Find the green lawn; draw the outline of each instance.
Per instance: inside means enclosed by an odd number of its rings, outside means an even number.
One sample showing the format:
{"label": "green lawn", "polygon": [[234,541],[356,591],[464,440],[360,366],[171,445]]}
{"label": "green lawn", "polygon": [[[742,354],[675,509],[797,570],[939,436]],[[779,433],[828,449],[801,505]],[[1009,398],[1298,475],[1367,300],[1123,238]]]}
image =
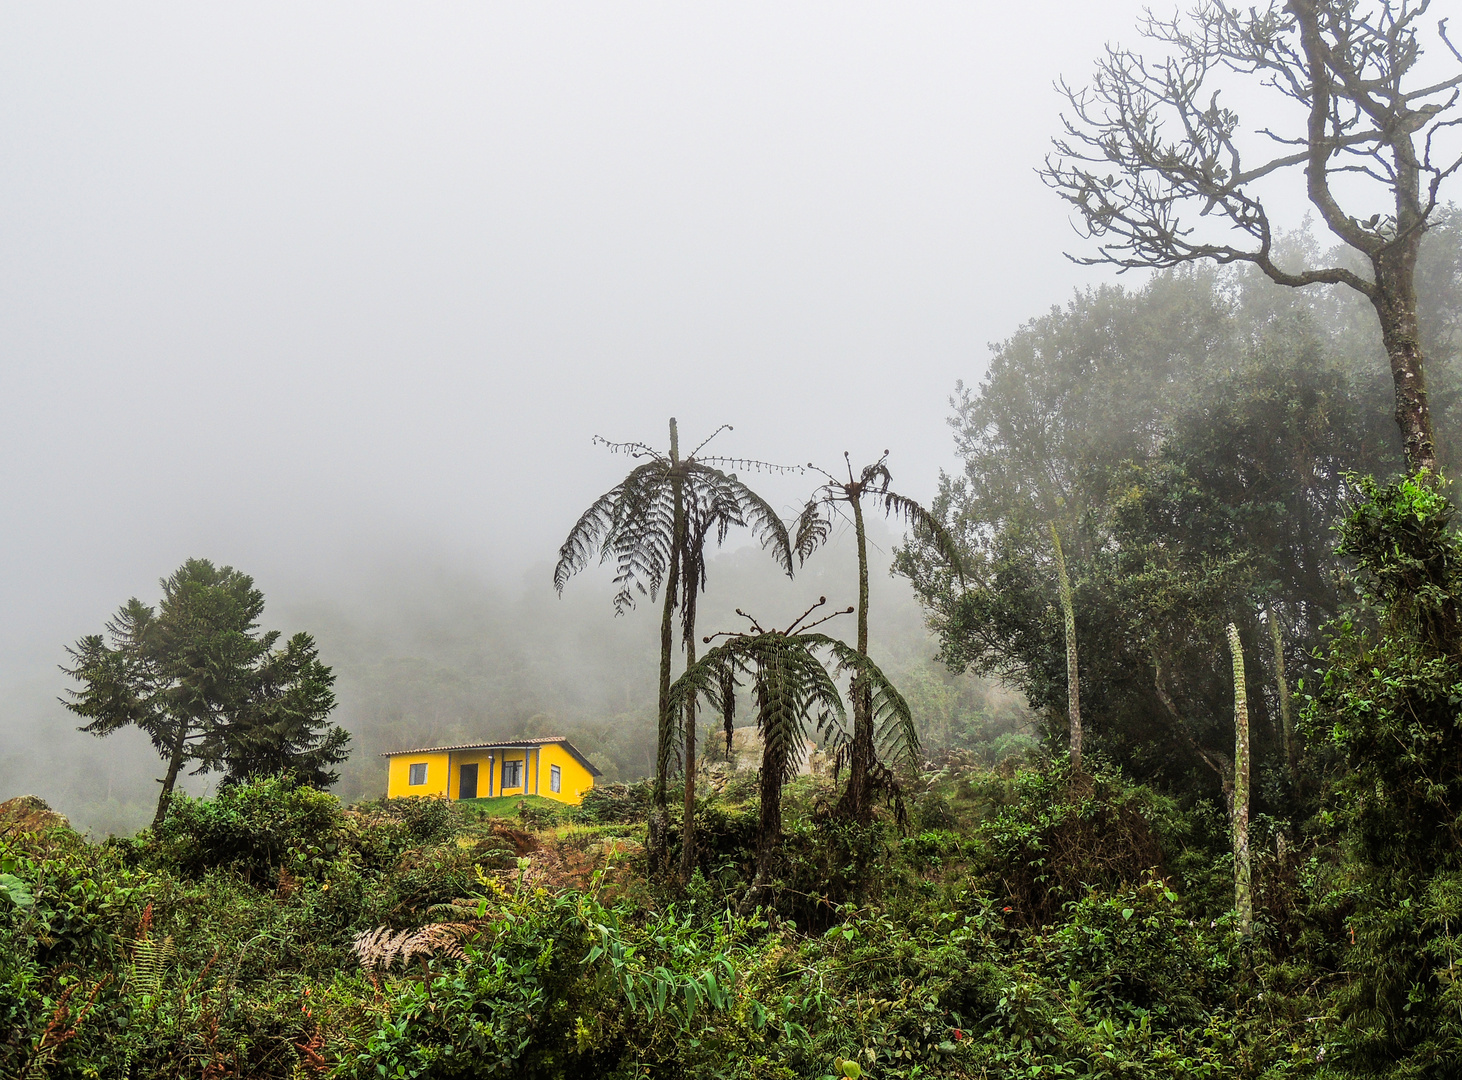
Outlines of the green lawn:
{"label": "green lawn", "polygon": [[561,813],[570,808],[567,804],[539,795],[514,795],[497,797],[455,800],[459,805],[472,809],[486,816],[499,817],[517,817],[519,803],[525,803],[530,807],[537,809],[548,809]]}

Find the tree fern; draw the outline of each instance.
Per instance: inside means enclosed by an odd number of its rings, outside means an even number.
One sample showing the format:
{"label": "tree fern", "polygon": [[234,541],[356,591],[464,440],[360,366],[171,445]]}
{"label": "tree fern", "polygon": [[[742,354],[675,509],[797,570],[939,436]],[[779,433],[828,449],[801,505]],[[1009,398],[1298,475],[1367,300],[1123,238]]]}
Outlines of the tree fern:
{"label": "tree fern", "polygon": [[851,674],[857,685],[866,686],[879,722],[881,745],[899,761],[918,752],[918,741],[907,702],[872,661],[846,643],[813,629],[835,615],[853,613],[851,606],[806,626],[800,625],[826,601],[824,597],[785,630],[765,630],[753,620],[748,632],[729,634],[684,673],[671,688],[671,707],[680,707],[697,696],[722,713],[729,734],[735,708],[735,687],[743,678],[750,684],[756,712],[756,725],[762,741],[761,790],[756,877],[748,901],[763,893],[771,876],[781,834],[781,788],[794,776],[809,736],[816,734],[836,743],[843,737],[846,714],[833,672]]}
{"label": "tree fern", "polygon": [[[845,452],[846,481],[813,465],[808,465],[828,480],[813,493],[795,524],[794,551],[803,562],[831,535],[831,516],[850,510],[857,543],[859,570],[857,653],[867,660],[869,595],[867,543],[862,503],[865,496],[882,505],[885,516],[904,521],[962,576],[963,566],[957,543],[940,520],[917,502],[891,490],[886,450],[881,458],[861,470],[856,479]],[[838,762],[848,766],[848,784],[838,806],[840,815],[865,825],[871,818],[873,792],[881,789],[898,798],[898,788],[887,762],[911,762],[917,754],[918,739],[901,697],[895,700],[856,664],[846,668],[852,674],[853,732]]]}
{"label": "tree fern", "polygon": [[793,569],[793,551],[785,526],[770,505],[724,466],[786,471],[783,467],[745,460],[699,456],[709,437],[684,458],[680,455],[677,423],[671,418],[669,453],[662,453],[642,443],[613,443],[595,437],[612,451],[642,461],[619,484],[589,505],[560,547],[553,584],[561,593],[569,578],[595,561],[614,564],[615,610],[618,615],[634,607],[639,596],[655,600],[663,589],[656,769],[649,839],[653,855],[663,857],[667,823],[667,780],[678,729],[683,716],[687,810],[683,862],[686,874],[692,855],[695,752],[694,701],[672,710],[669,699],[674,638],[673,619],[677,606],[681,612],[682,641],[694,659],[695,598],[705,585],[705,547],[712,537],[721,544],[732,528],[749,527],[789,576]]}

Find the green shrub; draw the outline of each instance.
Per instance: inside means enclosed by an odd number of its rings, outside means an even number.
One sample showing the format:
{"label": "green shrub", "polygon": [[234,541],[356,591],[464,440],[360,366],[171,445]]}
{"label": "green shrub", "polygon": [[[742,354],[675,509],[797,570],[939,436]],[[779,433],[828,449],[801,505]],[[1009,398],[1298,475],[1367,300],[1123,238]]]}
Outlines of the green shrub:
{"label": "green shrub", "polygon": [[404,797],[384,801],[381,808],[387,817],[402,824],[410,840],[421,844],[432,843],[450,834],[461,823],[461,815],[449,800],[442,798]]}
{"label": "green shrub", "polygon": [[230,867],[261,884],[274,884],[281,866],[296,875],[318,876],[341,852],[343,818],[338,800],[333,796],[282,777],[275,777],[229,786],[212,799],[195,799],[179,794],[173,795],[163,822],[152,831],[145,858],[150,865],[193,877],[215,867]]}
{"label": "green shrub", "polygon": [[600,824],[621,823],[642,823],[648,819],[652,790],[651,782],[646,780],[630,784],[621,783],[597,785],[585,793],[579,807],[580,812],[587,821]]}
{"label": "green shrub", "polygon": [[1149,871],[1161,868],[1164,854],[1154,824],[1160,813],[1174,809],[1149,790],[1126,782],[1116,771],[1093,759],[1088,773],[1073,775],[1065,759],[1017,774],[1014,784],[1015,801],[980,827],[978,867],[989,889],[1011,908],[1016,917],[1035,927],[1057,921],[1065,904],[1083,898],[1091,886],[1116,891],[1141,882]]}
{"label": "green shrub", "polygon": [[1354,977],[1335,992],[1337,1057],[1368,1076],[1454,1076],[1462,1066],[1462,979],[1457,979],[1458,927],[1462,914],[1462,841],[1458,834],[1462,790],[1462,541],[1454,527],[1455,510],[1441,483],[1425,474],[1382,487],[1367,478],[1357,481],[1361,497],[1341,526],[1339,553],[1354,560],[1360,603],[1334,627],[1321,687],[1304,712],[1301,727],[1310,743],[1327,749],[1340,763],[1332,778],[1320,824],[1340,842],[1340,864],[1314,912],[1341,933],[1335,954]]}

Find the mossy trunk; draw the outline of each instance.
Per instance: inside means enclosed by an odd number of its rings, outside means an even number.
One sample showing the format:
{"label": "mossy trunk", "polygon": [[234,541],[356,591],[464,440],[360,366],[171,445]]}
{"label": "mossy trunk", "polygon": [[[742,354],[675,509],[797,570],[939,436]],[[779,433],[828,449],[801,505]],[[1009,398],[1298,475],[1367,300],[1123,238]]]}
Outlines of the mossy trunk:
{"label": "mossy trunk", "polygon": [[1235,903],[1241,935],[1248,937],[1252,932],[1252,882],[1249,842],[1250,749],[1246,678],[1242,647],[1237,627],[1231,622],[1227,629],[1228,644],[1232,654],[1234,686],[1235,748],[1232,814],[1232,836],[1235,867]]}
{"label": "mossy trunk", "polygon": [[[862,825],[870,824],[872,816],[872,800],[868,790],[875,754],[871,698],[871,688],[864,679],[855,676],[850,687],[853,710],[853,733],[850,747],[848,784],[840,803],[841,816]],[[865,522],[861,507],[861,492],[855,491],[850,501],[854,520],[859,568],[859,589],[857,615],[857,650],[863,657],[868,655],[868,640],[869,578]]]}
{"label": "mossy trunk", "polygon": [[[683,884],[689,884],[695,865],[695,818],[694,813],[696,789],[696,723],[697,701],[695,694],[691,694],[686,702],[684,717],[684,802],[680,875]],[[696,663],[696,655],[693,618],[693,597],[688,597],[686,611],[686,633],[687,669]],[[696,589],[696,582],[690,581],[691,589]]]}
{"label": "mossy trunk", "polygon": [[1063,550],[1055,524],[1051,522],[1050,529],[1056,561],[1059,595],[1063,618],[1067,662],[1069,750],[1073,771],[1082,772],[1082,728],[1080,708],[1078,649],[1072,592]]}
{"label": "mossy trunk", "polygon": [[1281,630],[1272,607],[1266,613],[1270,632],[1278,694],[1282,736],[1286,763],[1292,780],[1296,780],[1298,775],[1298,755],[1292,716],[1290,695],[1286,674]]}
{"label": "mossy trunk", "polygon": [[647,847],[652,865],[662,864],[666,858],[668,838],[668,771],[674,724],[670,704],[670,691],[674,636],[674,615],[680,584],[681,556],[684,532],[684,509],[682,484],[678,477],[678,432],[676,419],[669,420],[673,497],[672,543],[662,612],[655,783],[652,792],[652,806],[647,829]]}
{"label": "mossy trunk", "polygon": [[[1424,228],[1407,228],[1371,260],[1376,284],[1372,302],[1377,314],[1393,378],[1395,410],[1394,417],[1402,436],[1408,472],[1415,474],[1425,469],[1435,473],[1437,469],[1435,443],[1424,372],[1424,360],[1420,337],[1415,279],[1415,268]],[[1416,202],[1415,172],[1408,170],[1402,181],[1410,183],[1409,201]],[[1410,214],[1402,213],[1399,219],[1417,222],[1418,216],[1414,211]]]}

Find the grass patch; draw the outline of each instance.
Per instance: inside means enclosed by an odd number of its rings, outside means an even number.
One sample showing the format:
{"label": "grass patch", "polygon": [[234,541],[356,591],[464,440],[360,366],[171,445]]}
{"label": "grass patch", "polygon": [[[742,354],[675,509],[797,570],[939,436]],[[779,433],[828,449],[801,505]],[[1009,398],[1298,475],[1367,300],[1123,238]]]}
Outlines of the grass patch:
{"label": "grass patch", "polygon": [[525,804],[534,810],[546,810],[559,814],[563,814],[573,809],[570,805],[539,795],[514,795],[486,798],[454,800],[454,804],[473,811],[484,816],[517,819],[519,815],[519,804]]}

